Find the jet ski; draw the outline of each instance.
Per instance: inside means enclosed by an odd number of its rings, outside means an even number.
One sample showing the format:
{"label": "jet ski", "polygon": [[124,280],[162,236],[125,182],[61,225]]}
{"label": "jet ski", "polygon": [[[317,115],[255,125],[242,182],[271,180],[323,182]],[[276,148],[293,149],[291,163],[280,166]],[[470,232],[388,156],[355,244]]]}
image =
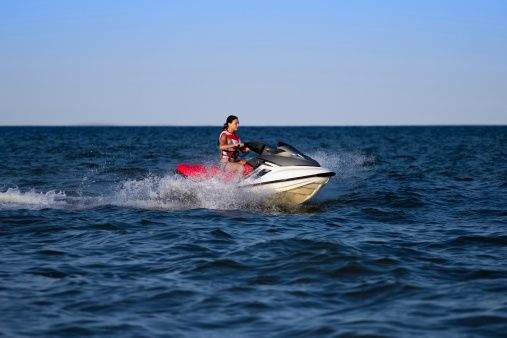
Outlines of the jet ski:
{"label": "jet ski", "polygon": [[291,145],[279,141],[277,147],[273,149],[261,142],[246,142],[245,146],[258,155],[247,160],[242,173],[238,174],[224,171],[218,166],[208,166],[201,164],[193,164],[183,163],[177,165],[176,172],[189,179],[202,180],[218,178],[226,182],[235,182],[241,187],[247,189],[258,189],[267,190],[279,202],[290,204],[301,204],[313,197],[329,180],[335,173],[327,168],[321,167],[317,161],[304,154]]}

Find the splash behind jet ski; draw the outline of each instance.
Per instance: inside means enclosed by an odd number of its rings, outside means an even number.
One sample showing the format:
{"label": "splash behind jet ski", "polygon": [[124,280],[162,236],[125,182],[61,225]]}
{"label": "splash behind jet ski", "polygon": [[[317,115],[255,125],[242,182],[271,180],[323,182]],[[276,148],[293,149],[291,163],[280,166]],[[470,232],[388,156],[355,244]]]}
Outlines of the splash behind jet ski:
{"label": "splash behind jet ski", "polygon": [[249,189],[263,189],[273,194],[277,201],[289,204],[300,204],[312,198],[329,180],[335,173],[329,169],[321,167],[319,163],[290,145],[279,141],[275,150],[260,142],[248,142],[244,145],[258,155],[248,160],[243,169],[243,173],[239,175],[235,173],[223,171],[219,166],[206,166],[202,164],[179,164],[175,170],[178,174],[191,179],[204,180],[218,177],[225,182],[237,181],[239,186]]}

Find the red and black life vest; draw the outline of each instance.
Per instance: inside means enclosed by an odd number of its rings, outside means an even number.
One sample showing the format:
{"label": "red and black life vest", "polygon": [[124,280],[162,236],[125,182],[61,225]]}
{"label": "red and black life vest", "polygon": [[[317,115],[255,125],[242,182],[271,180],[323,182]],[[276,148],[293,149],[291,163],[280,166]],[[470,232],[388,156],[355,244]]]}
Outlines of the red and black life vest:
{"label": "red and black life vest", "polygon": [[[226,150],[221,150],[220,153],[221,154],[220,159],[221,162],[226,162],[233,161],[237,160],[237,159],[239,155],[239,147],[233,147],[235,148],[230,148]],[[227,144],[230,145],[234,144],[238,144],[242,143],[240,138],[236,133],[232,133],[226,130],[225,130],[220,133],[219,138],[219,146],[220,144],[220,139],[224,133],[226,136]]]}

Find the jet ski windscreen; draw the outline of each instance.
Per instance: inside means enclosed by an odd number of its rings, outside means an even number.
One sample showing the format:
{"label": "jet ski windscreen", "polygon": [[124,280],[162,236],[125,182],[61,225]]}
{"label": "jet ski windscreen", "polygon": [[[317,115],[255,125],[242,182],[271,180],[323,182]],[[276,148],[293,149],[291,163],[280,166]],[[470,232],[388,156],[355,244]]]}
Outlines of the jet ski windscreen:
{"label": "jet ski windscreen", "polygon": [[261,154],[264,150],[266,146],[264,143],[256,141],[251,141],[253,142],[245,142],[245,146],[249,148],[252,151],[258,154]]}
{"label": "jet ski windscreen", "polygon": [[296,155],[300,155],[307,156],[300,151],[294,147],[286,143],[282,142],[278,142],[277,144],[277,148],[284,150]]}

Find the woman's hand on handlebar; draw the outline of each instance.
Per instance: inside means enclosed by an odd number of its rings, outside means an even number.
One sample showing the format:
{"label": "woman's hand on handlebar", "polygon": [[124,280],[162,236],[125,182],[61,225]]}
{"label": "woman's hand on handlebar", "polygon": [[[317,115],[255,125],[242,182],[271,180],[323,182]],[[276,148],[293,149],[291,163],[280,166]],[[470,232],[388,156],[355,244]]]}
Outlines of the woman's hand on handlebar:
{"label": "woman's hand on handlebar", "polygon": [[240,143],[239,142],[238,147],[241,151],[245,153],[250,151],[251,150],[247,147],[246,147],[244,143]]}

